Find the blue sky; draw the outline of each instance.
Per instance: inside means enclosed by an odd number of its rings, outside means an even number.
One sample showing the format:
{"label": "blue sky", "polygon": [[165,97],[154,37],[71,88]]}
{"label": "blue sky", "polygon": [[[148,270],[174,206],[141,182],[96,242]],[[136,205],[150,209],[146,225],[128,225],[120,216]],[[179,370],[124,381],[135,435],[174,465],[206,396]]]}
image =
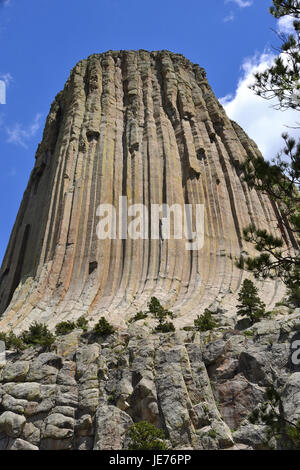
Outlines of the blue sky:
{"label": "blue sky", "polygon": [[[45,119],[55,95],[62,89],[72,67],[80,60],[91,54],[112,49],[141,49],[154,50],[165,49],[184,54],[187,58],[205,68],[211,85],[215,93],[221,100],[229,114],[243,125],[253,138],[262,139],[259,143],[267,154],[272,146],[263,140],[266,133],[264,126],[274,119],[274,111],[266,109],[266,104],[249,94],[246,85],[253,70],[264,65],[272,58],[271,45],[276,43],[276,37],[270,28],[278,29],[278,24],[268,12],[271,0],[187,0],[83,0],[0,0],[0,79],[6,83],[6,104],[0,104],[0,213],[1,219],[0,242],[0,263],[4,254],[11,230],[33,165],[36,148],[41,139]],[[264,118],[261,125],[257,126],[257,113]],[[288,28],[288,23],[281,26]]]}

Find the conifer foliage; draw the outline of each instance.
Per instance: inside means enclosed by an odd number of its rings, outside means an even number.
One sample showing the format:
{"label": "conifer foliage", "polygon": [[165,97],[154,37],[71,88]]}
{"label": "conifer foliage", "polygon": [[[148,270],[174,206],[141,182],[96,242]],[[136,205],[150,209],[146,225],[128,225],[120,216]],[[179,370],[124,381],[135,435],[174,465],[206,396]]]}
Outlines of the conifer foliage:
{"label": "conifer foliage", "polygon": [[148,305],[149,311],[154,317],[158,322],[158,324],[155,331],[165,333],[175,331],[175,328],[172,322],[168,321],[168,317],[172,319],[173,319],[173,313],[162,306],[159,301],[156,297],[152,297]]}
{"label": "conifer foliage", "polygon": [[216,321],[212,318],[212,316],[211,312],[207,309],[206,308],[202,316],[198,315],[196,319],[194,321],[194,326],[196,330],[202,332],[211,330],[217,327],[218,325]]}
{"label": "conifer foliage", "polygon": [[237,313],[250,319],[251,323],[253,324],[259,321],[268,315],[265,309],[265,305],[260,299],[258,295],[258,291],[253,282],[249,279],[245,279],[243,283],[242,287],[239,293],[238,300],[240,302],[237,306]]}
{"label": "conifer foliage", "polygon": [[[241,268],[245,267],[254,273],[257,278],[278,277],[285,283],[289,290],[296,294],[300,284],[300,143],[300,139],[296,140],[284,132],[283,136],[284,146],[281,152],[270,161],[265,161],[262,156],[249,155],[241,166],[244,175],[243,179],[248,183],[249,187],[266,194],[271,200],[277,216],[277,225],[281,235],[275,236],[260,228],[252,225],[244,229],[244,235],[246,240],[254,244],[259,254],[255,257],[250,257],[240,260],[238,264]],[[300,111],[300,0],[274,0],[269,12],[277,19],[287,17],[293,19],[291,35],[279,33],[280,44],[279,53],[274,63],[264,71],[255,75],[255,82],[251,87],[256,94],[267,100],[274,100],[274,107],[280,110],[292,109]],[[300,123],[296,122],[294,127],[300,127]]]}
{"label": "conifer foliage", "polygon": [[266,427],[268,442],[275,439],[278,450],[300,450],[300,419],[296,422],[290,420],[286,417],[281,394],[276,389],[273,384],[267,387],[266,392],[266,401],[257,408],[253,410],[248,419],[251,424],[264,424]]}
{"label": "conifer foliage", "polygon": [[128,429],[127,434],[129,438],[129,450],[167,450],[168,448],[166,443],[164,439],[165,437],[163,430],[157,428],[149,422],[145,421],[142,421],[135,424]]}

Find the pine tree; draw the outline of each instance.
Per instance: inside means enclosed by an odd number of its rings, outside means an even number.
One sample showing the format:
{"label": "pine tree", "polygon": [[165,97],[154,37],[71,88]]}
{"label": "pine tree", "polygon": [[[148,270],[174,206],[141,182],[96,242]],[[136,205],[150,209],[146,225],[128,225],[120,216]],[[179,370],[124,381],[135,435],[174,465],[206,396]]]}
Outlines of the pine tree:
{"label": "pine tree", "polygon": [[197,317],[194,321],[194,326],[197,331],[203,332],[211,330],[217,327],[218,325],[216,321],[212,318],[212,316],[211,312],[207,309],[206,308],[202,316],[198,315]]}
{"label": "pine tree", "polygon": [[168,317],[173,318],[173,313],[162,306],[159,301],[156,297],[152,297],[148,305],[149,311],[154,316],[157,321],[158,319],[158,326],[156,327],[156,331],[164,333],[175,331],[175,328],[172,322],[167,321]]}
{"label": "pine tree", "polygon": [[[263,157],[248,156],[245,162],[241,165],[244,175],[243,179],[247,182],[249,186],[267,195],[272,201],[277,210],[278,218],[278,227],[281,233],[281,237],[276,237],[254,225],[244,228],[245,239],[253,244],[260,254],[256,257],[250,257],[240,260],[237,264],[240,268],[244,266],[258,278],[271,278],[280,277],[290,290],[295,290],[300,283],[300,143],[285,132],[282,136],[284,141],[284,148],[271,162],[265,161]],[[256,81],[251,87],[256,94],[267,100],[276,99],[275,107],[280,110],[293,109],[300,111],[300,0],[273,0],[273,5],[270,9],[271,14],[277,19],[288,15],[294,18],[292,35],[279,34],[281,42],[278,56],[273,64],[263,72],[255,75]]]}
{"label": "pine tree", "polygon": [[279,450],[300,450],[300,420],[293,422],[286,418],[283,404],[281,394],[275,389],[274,384],[267,386],[265,397],[266,395],[266,401],[257,408],[249,415],[248,420],[251,424],[264,424],[267,429],[267,437],[268,441],[275,438]]}
{"label": "pine tree", "polygon": [[251,280],[245,279],[242,286],[238,296],[238,301],[240,302],[237,306],[237,313],[241,315],[249,318],[252,324],[257,322],[268,315],[265,309],[265,305],[259,298],[257,289]]}
{"label": "pine tree", "polygon": [[294,307],[299,308],[300,306],[300,283],[299,281],[298,285],[295,285],[289,288],[288,291],[288,300]]}
{"label": "pine tree", "polygon": [[278,33],[281,44],[278,50],[279,54],[274,63],[263,72],[255,74],[256,81],[251,87],[257,95],[269,100],[277,99],[277,104],[274,106],[278,109],[293,109],[300,110],[300,54],[299,56],[300,44],[300,0],[273,0],[273,5],[270,9],[270,13],[277,19],[286,16],[294,18],[293,25],[294,33],[289,35],[282,33]]}

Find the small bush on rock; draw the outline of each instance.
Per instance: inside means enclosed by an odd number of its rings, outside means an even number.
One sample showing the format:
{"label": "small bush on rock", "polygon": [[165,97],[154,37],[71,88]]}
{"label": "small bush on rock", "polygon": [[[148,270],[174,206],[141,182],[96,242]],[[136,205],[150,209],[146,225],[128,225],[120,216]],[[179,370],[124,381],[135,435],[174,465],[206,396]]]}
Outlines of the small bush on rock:
{"label": "small bush on rock", "polygon": [[100,336],[106,336],[114,333],[115,331],[114,327],[103,317],[102,316],[96,325],[95,324],[94,331],[95,333]]}
{"label": "small bush on rock", "polygon": [[218,325],[216,321],[212,318],[212,316],[211,312],[207,309],[206,308],[202,316],[198,315],[196,319],[194,321],[194,326],[196,330],[202,332],[209,331],[217,327]]}
{"label": "small bush on rock", "polygon": [[129,445],[129,450],[167,450],[168,448],[166,442],[164,441],[165,437],[163,430],[157,428],[149,422],[145,421],[140,422],[135,424],[128,429],[127,434],[130,440]]}
{"label": "small bush on rock", "polygon": [[245,330],[243,334],[246,336],[250,337],[254,336],[254,332],[250,330]]}
{"label": "small bush on rock", "polygon": [[26,344],[24,345],[30,346],[39,345],[48,350],[52,344],[55,340],[55,336],[50,332],[47,326],[41,323],[35,322],[30,325],[29,330],[23,332],[21,336],[21,340]]}
{"label": "small bush on rock", "polygon": [[65,335],[69,333],[75,329],[76,328],[82,329],[85,333],[88,329],[88,321],[82,316],[78,318],[76,322],[68,321],[63,321],[57,324],[55,329],[56,335]]}
{"label": "small bush on rock", "polygon": [[25,349],[26,347],[21,338],[17,337],[12,331],[8,334],[4,333],[0,333],[0,340],[5,342],[5,348],[8,349],[20,351]]}
{"label": "small bush on rock", "polygon": [[171,322],[166,322],[159,324],[155,329],[155,331],[163,333],[173,332],[175,331],[175,327],[173,323]]}
{"label": "small bush on rock", "polygon": [[76,328],[80,328],[81,329],[85,332],[88,330],[88,321],[83,317],[85,316],[82,316],[78,318],[76,322]]}
{"label": "small bush on rock", "polygon": [[139,320],[141,320],[147,318],[147,313],[145,313],[141,311],[137,312],[135,316],[129,320],[129,323],[135,322]]}
{"label": "small bush on rock", "polygon": [[57,324],[55,329],[56,335],[65,335],[69,333],[73,330],[74,330],[76,326],[74,322],[68,321],[63,321]]}

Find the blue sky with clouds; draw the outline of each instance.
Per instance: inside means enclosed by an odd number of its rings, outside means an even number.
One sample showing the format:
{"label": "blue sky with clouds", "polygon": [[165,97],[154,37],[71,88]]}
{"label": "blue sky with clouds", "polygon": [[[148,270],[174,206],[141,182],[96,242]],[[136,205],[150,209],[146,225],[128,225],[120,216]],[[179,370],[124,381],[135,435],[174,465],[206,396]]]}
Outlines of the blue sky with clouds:
{"label": "blue sky with clouds", "polygon": [[284,116],[269,108],[269,104],[252,95],[247,88],[253,70],[264,67],[272,58],[272,44],[276,44],[276,37],[270,29],[289,28],[289,21],[280,24],[267,12],[272,0],[187,0],[149,0],[0,0],[0,80],[6,84],[6,104],[0,104],[0,213],[1,219],[0,242],[0,262],[4,254],[8,240],[30,172],[33,167],[36,148],[41,139],[45,119],[55,95],[62,89],[72,67],[80,60],[93,53],[114,49],[143,49],[152,50],[165,49],[184,54],[187,58],[205,68],[210,84],[232,118],[236,119],[256,140],[267,156],[279,148],[268,128],[274,122],[283,131],[283,122],[293,120],[294,116]]}

